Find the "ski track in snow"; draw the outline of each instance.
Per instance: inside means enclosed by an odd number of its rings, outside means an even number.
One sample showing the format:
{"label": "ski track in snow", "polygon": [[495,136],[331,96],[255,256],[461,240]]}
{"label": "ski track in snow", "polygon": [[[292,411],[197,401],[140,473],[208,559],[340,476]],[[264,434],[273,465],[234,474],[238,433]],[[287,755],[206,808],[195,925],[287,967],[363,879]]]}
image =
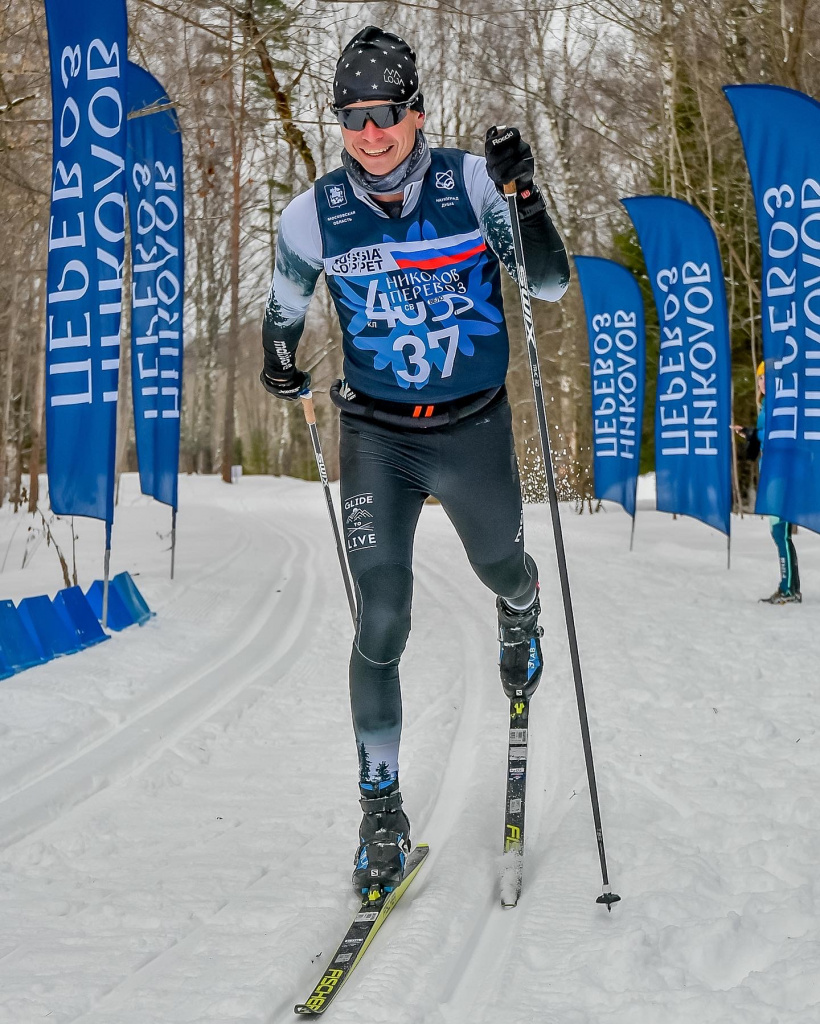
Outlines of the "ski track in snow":
{"label": "ski track in snow", "polygon": [[[801,529],[797,540],[805,604],[779,609],[755,603],[774,586],[776,562],[765,521],[733,520],[733,569],[725,571],[725,540],[701,524],[641,510],[631,554],[628,519],[612,506],[595,517],[562,511],[611,881],[624,900],[609,914],[599,905],[600,875],[547,508],[526,507],[527,544],[540,566],[546,670],[531,710],[524,893],[517,909],[501,910],[499,899],[508,708],[497,678],[494,601],[475,578],[441,508],[426,506],[418,532],[413,630],[402,665],[405,712],[401,785],[416,840],[431,842],[431,857],[326,1016],[339,1024],[660,1024],[818,1024],[820,1000],[817,858],[820,841],[817,668],[820,651],[820,539]],[[114,534],[114,568],[132,572],[158,617],[97,647],[0,682],[0,1024],[234,1024],[284,1024],[326,964],[357,904],[349,885],[358,819],[355,755],[346,682],[351,625],[320,488],[297,480],[248,478],[230,489],[214,478],[182,478],[177,581],[167,580],[166,509],[140,496],[127,477]],[[0,518],[0,542],[7,554],[3,597],[55,591],[61,584],[53,555],[42,546],[26,570],[12,569],[24,542],[11,515]],[[78,524],[80,570],[101,562],[101,529]]]}

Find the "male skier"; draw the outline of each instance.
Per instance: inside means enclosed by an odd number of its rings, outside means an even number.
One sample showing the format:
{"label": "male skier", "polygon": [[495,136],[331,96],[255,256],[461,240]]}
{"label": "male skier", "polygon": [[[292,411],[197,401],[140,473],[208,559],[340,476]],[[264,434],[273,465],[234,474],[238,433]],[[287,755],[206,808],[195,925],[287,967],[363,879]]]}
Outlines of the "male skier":
{"label": "male skier", "polygon": [[535,183],[532,151],[514,128],[488,131],[485,159],[457,149],[430,149],[422,130],[425,116],[414,51],[398,36],[370,25],[353,38],[340,55],[333,83],[333,109],[342,128],[342,164],[289,203],[280,219],[275,270],[263,325],[264,387],[279,399],[296,400],[309,384],[309,375],[296,367],[295,356],[311,296],[323,270],[341,324],[345,376],[330,393],[340,411],[341,492],[347,553],[356,593],[357,622],[349,669],[352,716],[359,755],[362,819],[352,881],[357,891],[390,890],[400,882],[411,839],[398,786],[401,703],[398,665],[410,631],[413,537],[424,499],[435,495],[454,525],[478,578],[497,595],[502,685],[507,696],[533,694],[542,673],[537,570],[523,543],[522,501],[505,382],[509,350],[501,293],[499,263],[516,276],[508,206],[500,188],[514,180],[531,295],[556,302],[569,282],[569,260]]}

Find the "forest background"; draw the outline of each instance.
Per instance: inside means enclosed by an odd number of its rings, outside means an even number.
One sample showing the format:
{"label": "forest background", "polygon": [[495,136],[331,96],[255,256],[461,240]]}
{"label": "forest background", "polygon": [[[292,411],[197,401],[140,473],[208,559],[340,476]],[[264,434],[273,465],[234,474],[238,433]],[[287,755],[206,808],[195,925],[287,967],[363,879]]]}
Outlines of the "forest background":
{"label": "forest background", "polygon": [[[494,123],[516,124],[535,151],[538,180],[570,253],[616,258],[638,275],[644,290],[648,336],[642,470],[652,470],[658,327],[638,240],[618,199],[651,192],[689,200],[709,218],[718,236],[725,271],[732,344],[734,423],[755,422],[754,368],[760,358],[760,244],[741,141],[720,87],[732,83],[773,83],[820,95],[820,8],[806,0],[516,0],[438,0],[369,4],[307,0],[128,0],[130,57],[157,76],[178,109],[185,153],[187,256],[184,395],[180,470],[229,475],[238,462],[246,472],[315,477],[315,466],[300,407],[270,398],[259,385],[261,321],[273,267],[279,213],[291,198],[339,163],[340,135],[328,105],[333,68],[343,44],[369,22],[404,36],[417,51],[430,142],[482,153],[485,130]],[[51,164],[51,106],[43,0],[0,0],[0,500],[36,509],[44,454],[44,315]],[[561,304],[534,304],[559,487],[580,509],[592,491],[588,346],[577,277]],[[338,421],[326,391],[341,371],[340,333],[326,290],[320,285],[311,307],[297,362],[312,373],[330,477],[337,476]],[[542,488],[530,379],[515,290],[505,283],[512,352],[508,383],[526,495],[539,500]],[[123,325],[117,471],[136,469],[126,315]],[[747,471],[740,479],[745,500],[754,483]]]}

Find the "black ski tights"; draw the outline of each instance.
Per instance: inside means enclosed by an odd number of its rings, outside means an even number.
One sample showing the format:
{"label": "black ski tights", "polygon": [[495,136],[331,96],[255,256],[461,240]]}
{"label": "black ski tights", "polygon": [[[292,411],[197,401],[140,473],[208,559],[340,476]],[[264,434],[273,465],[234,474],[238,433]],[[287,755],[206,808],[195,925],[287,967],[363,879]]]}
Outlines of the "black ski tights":
{"label": "black ski tights", "polygon": [[508,403],[503,392],[491,406],[454,425],[429,431],[397,429],[341,414],[341,481],[344,535],[357,598],[357,629],[350,665],[351,706],[364,783],[386,782],[398,772],[398,752],[401,727],[401,697],[398,667],[410,630],[412,587],[412,558],[414,534],[424,500],[430,494],[437,498],[455,527],[477,576],[492,592],[520,606],[534,598],[538,569],[524,550],[521,494]]}

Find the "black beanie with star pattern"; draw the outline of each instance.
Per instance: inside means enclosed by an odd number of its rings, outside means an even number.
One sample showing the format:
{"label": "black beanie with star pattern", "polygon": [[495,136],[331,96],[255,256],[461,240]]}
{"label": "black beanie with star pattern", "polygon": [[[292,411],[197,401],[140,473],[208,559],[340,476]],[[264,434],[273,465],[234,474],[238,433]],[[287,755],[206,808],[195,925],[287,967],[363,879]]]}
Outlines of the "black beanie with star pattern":
{"label": "black beanie with star pattern", "polygon": [[[415,52],[406,42],[396,35],[371,25],[362,30],[346,45],[336,66],[333,91],[334,106],[339,107],[367,100],[405,103],[418,93],[419,87]],[[412,105],[414,109],[423,110],[421,94]]]}

